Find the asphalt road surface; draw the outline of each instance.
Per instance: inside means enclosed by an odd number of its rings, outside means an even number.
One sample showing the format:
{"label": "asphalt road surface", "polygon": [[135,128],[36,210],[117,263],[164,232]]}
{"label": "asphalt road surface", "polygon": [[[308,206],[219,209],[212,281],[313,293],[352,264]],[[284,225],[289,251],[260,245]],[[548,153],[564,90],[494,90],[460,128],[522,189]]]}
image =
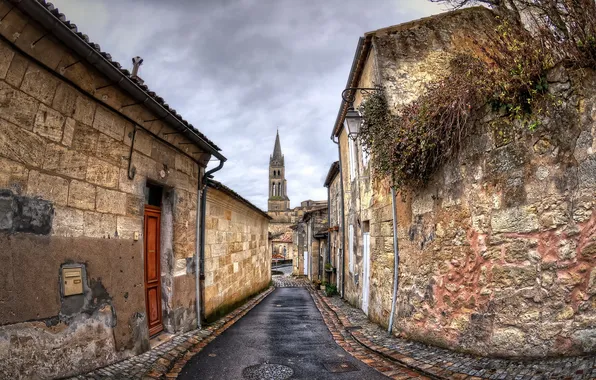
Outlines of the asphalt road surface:
{"label": "asphalt road surface", "polygon": [[271,380],[292,379],[388,379],[385,376],[355,359],[335,343],[311,297],[305,288],[278,288],[257,306],[208,345],[188,362],[179,375],[179,379]]}

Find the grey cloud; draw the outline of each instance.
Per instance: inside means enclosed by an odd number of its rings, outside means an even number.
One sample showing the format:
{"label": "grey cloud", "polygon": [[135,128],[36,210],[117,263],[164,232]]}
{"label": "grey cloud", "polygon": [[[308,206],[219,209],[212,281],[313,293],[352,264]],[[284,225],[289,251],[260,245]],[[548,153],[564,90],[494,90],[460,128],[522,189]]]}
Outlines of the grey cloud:
{"label": "grey cloud", "polygon": [[285,156],[289,195],[294,206],[304,199],[325,198],[326,192],[321,184],[329,166],[337,158],[337,148],[329,139],[358,38],[365,32],[439,12],[440,8],[423,0],[373,0],[367,1],[345,0],[261,0],[215,1],[173,0],[106,0],[102,2],[91,0],[55,0],[56,5],[96,42],[124,65],[130,66],[130,57],[141,54],[145,61],[140,73],[148,85],[188,120],[221,147],[228,161],[217,178],[260,207],[266,208],[268,162],[273,146],[276,128],[280,128],[282,149]]}

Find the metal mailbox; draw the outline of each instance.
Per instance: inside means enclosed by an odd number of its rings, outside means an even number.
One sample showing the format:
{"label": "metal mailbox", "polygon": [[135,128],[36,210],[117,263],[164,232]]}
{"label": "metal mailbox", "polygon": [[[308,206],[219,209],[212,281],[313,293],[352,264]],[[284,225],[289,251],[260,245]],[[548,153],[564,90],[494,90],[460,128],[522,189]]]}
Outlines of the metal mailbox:
{"label": "metal mailbox", "polygon": [[64,296],[68,296],[72,295],[83,294],[82,268],[63,268],[62,271],[63,282]]}

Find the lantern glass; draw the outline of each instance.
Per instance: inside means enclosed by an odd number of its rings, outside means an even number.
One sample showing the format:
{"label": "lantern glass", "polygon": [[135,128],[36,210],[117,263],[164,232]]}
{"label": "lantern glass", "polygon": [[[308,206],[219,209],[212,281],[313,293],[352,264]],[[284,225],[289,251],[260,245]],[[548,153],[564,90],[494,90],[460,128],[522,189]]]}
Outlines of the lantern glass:
{"label": "lantern glass", "polygon": [[359,112],[350,107],[347,112],[345,118],[346,125],[348,130],[348,136],[354,140],[358,137],[362,123],[363,123],[363,119]]}

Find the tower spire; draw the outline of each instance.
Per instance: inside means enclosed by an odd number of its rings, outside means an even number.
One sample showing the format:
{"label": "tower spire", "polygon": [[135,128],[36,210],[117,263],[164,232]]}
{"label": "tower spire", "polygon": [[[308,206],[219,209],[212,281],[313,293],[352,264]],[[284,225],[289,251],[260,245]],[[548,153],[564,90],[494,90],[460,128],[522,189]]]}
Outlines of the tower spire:
{"label": "tower spire", "polygon": [[277,159],[278,160],[282,158],[282,154],[281,149],[279,134],[279,130],[277,130],[275,143],[273,153],[273,159]]}
{"label": "tower spire", "polygon": [[270,157],[269,168],[269,188],[268,211],[281,211],[288,210],[290,205],[290,200],[287,195],[287,183],[285,177],[285,170],[284,157],[282,153],[279,134],[279,128],[277,130],[273,153]]}

